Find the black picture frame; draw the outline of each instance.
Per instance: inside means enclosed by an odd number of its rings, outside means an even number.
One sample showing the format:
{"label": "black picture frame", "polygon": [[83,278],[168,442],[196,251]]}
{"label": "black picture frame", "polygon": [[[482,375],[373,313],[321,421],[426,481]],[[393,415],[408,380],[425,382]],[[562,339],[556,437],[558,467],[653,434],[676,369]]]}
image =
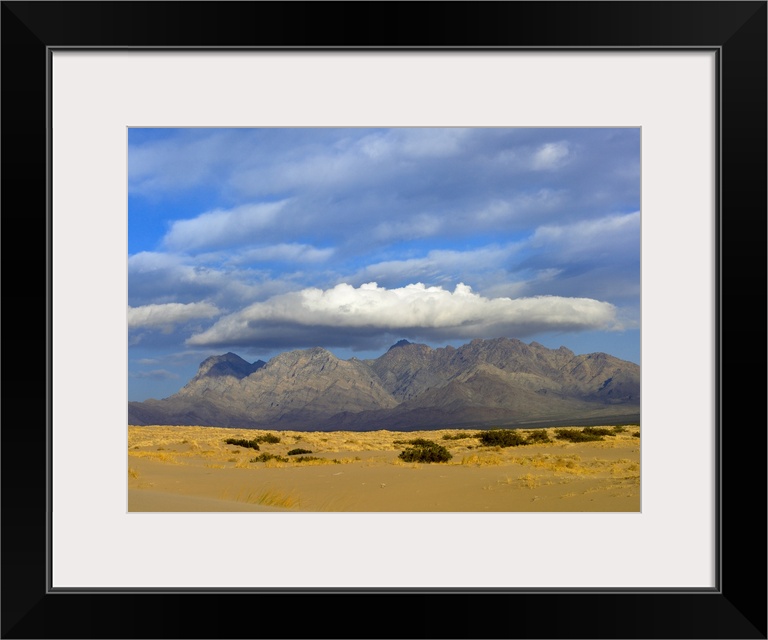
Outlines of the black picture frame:
{"label": "black picture frame", "polygon": [[[10,2],[2,2],[2,127],[3,293],[6,348],[3,396],[6,418],[2,431],[2,638],[446,637],[453,638],[766,638],[766,438],[764,342],[766,327],[766,2],[208,2]],[[272,47],[277,48],[555,48],[710,49],[717,52],[720,80],[717,283],[717,448],[717,587],[711,590],[559,591],[318,590],[259,593],[208,590],[145,592],[141,590],[73,592],[49,590],[51,364],[51,281],[50,255],[49,56],[55,47],[106,48]],[[25,350],[36,344],[35,357]]]}

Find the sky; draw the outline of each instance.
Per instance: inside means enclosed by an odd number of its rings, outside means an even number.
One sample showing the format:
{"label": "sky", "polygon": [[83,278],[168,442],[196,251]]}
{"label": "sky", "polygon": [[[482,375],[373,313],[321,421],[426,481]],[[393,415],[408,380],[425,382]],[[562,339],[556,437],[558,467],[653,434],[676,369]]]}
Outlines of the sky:
{"label": "sky", "polygon": [[246,128],[131,128],[128,132],[128,325],[129,400],[166,397],[180,390],[206,357],[233,351],[250,362],[268,359],[286,350],[324,347],[340,358],[376,358],[401,338],[437,347],[458,346],[476,338],[510,337],[554,348],[565,346],[578,354],[600,352],[640,363],[640,128]]}

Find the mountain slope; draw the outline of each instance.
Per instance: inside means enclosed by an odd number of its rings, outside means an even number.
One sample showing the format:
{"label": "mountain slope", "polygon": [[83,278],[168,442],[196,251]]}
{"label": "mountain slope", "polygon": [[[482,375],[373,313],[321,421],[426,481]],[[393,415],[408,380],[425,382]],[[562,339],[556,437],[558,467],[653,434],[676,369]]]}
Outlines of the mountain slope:
{"label": "mountain slope", "polygon": [[176,394],[165,399],[129,404],[129,424],[196,424],[218,426],[300,429],[347,429],[351,430],[424,428],[468,424],[508,424],[545,420],[572,420],[619,414],[640,414],[640,366],[603,353],[577,355],[563,347],[554,351],[534,342],[528,345],[516,339],[501,338],[492,340],[474,340],[461,347],[434,348],[401,340],[376,360],[342,360],[321,348],[285,352],[265,363],[258,361],[252,364],[231,353],[205,359],[195,377]]}

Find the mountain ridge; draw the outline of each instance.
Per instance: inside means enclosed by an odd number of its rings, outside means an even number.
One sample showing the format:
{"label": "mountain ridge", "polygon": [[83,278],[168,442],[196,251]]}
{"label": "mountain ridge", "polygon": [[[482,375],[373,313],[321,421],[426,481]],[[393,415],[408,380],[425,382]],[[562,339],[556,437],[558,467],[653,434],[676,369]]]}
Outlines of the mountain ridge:
{"label": "mountain ridge", "polygon": [[321,347],[283,352],[268,361],[249,363],[232,352],[203,360],[196,375],[177,393],[164,399],[129,403],[129,425],[164,424],[307,430],[347,430],[441,428],[459,424],[518,424],[551,420],[582,420],[611,415],[640,415],[640,366],[602,352],[578,355],[566,348],[549,349],[535,342],[528,344],[513,338],[497,338],[488,340],[476,339],[459,347],[448,346],[435,348],[401,339],[380,356],[371,360],[340,359]]}

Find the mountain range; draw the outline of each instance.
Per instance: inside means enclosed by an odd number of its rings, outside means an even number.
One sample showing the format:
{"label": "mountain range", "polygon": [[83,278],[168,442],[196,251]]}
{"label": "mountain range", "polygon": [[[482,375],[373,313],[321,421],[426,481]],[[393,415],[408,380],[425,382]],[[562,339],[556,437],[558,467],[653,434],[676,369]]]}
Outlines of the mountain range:
{"label": "mountain range", "polygon": [[210,357],[201,363],[197,374],[177,393],[165,399],[128,403],[129,425],[188,425],[303,430],[403,430],[457,427],[604,423],[609,420],[640,421],[640,366],[604,353],[577,355],[565,347],[551,350],[535,342],[528,344],[508,337],[488,340],[476,339],[458,348],[450,346],[436,348],[401,340],[375,360],[340,359],[321,347],[282,353],[267,361],[248,362],[232,352]]}

